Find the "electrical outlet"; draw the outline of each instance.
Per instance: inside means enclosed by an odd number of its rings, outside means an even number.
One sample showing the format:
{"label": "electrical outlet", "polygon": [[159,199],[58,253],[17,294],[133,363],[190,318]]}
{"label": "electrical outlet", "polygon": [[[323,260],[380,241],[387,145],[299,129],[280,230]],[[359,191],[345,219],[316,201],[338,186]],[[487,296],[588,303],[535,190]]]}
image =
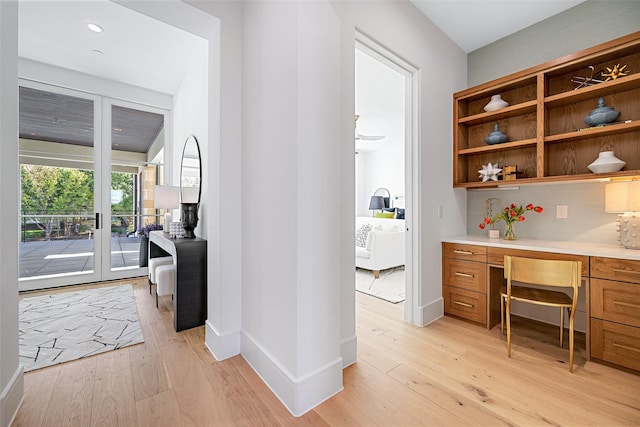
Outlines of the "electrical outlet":
{"label": "electrical outlet", "polygon": [[566,205],[556,205],[556,218],[559,219],[567,219],[568,217],[568,206]]}

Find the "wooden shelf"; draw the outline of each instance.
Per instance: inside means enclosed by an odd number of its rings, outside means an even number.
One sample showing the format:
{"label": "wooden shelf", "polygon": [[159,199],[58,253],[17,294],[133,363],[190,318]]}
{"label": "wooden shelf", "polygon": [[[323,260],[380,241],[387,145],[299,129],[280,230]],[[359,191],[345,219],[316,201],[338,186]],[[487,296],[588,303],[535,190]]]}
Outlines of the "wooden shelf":
{"label": "wooden shelf", "polygon": [[537,101],[533,100],[515,105],[508,106],[499,110],[486,112],[458,119],[458,124],[463,124],[472,125],[496,121],[511,117],[534,112],[536,111]]}
{"label": "wooden shelf", "polygon": [[[640,175],[640,71],[640,31],[611,41],[454,94],[454,143],[453,186],[465,188],[487,188],[506,185],[515,186],[538,183],[580,181],[595,179]],[[612,67],[616,64],[623,64],[635,74],[577,89],[573,77],[582,73],[588,67],[593,67],[596,71]],[[475,171],[490,162],[505,165],[516,165],[525,178],[509,181],[480,182]],[[597,106],[599,97],[605,97],[606,104],[620,111],[620,123],[588,128],[583,119]],[[614,151],[617,157],[626,161],[626,170],[610,174],[591,174],[587,167],[602,151]],[[499,128],[514,141],[502,144],[485,145],[484,140],[491,131],[491,122],[499,122]],[[513,105],[491,112],[482,112],[491,95],[499,93]]]}
{"label": "wooden shelf", "polygon": [[459,150],[458,153],[460,155],[468,155],[480,153],[484,153],[494,151],[502,151],[510,149],[520,148],[530,146],[535,146],[537,143],[536,139],[528,139],[524,140],[502,143],[502,144],[489,145]]}

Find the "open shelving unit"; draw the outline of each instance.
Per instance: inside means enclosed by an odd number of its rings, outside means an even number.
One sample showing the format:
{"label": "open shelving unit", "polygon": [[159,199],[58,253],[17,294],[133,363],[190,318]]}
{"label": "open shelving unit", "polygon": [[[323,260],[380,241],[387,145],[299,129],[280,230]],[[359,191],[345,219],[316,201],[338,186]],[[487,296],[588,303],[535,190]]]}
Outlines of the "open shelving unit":
{"label": "open shelving unit", "polygon": [[[640,31],[626,36],[454,94],[453,165],[453,187],[476,188],[544,182],[580,180],[640,175]],[[621,112],[618,122],[599,127],[589,127],[583,120],[597,106],[599,97],[604,97],[605,104]],[[626,165],[621,171],[609,174],[593,174],[588,168],[601,151],[614,151],[615,156],[625,161]],[[516,164],[518,171],[517,181],[481,181],[478,172],[487,162],[502,167]],[[603,79],[598,72],[617,65],[626,66],[627,75],[615,79],[577,88],[578,84],[572,82],[575,76],[586,76],[590,67],[594,67],[594,78]],[[492,132],[495,122],[509,138],[508,142],[488,146],[484,140]],[[485,112],[483,108],[494,94],[500,94],[510,105],[500,110]]]}

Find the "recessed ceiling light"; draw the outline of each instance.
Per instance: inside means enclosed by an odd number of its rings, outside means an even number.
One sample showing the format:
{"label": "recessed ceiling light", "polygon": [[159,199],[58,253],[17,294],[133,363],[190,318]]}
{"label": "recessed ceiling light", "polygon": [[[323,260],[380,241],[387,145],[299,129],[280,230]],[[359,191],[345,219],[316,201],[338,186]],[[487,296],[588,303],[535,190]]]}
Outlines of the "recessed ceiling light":
{"label": "recessed ceiling light", "polygon": [[121,132],[122,130],[122,128],[113,128],[113,131],[117,132]]}
{"label": "recessed ceiling light", "polygon": [[88,29],[94,32],[99,33],[103,31],[103,28],[100,26],[94,23],[88,23],[87,25]]}

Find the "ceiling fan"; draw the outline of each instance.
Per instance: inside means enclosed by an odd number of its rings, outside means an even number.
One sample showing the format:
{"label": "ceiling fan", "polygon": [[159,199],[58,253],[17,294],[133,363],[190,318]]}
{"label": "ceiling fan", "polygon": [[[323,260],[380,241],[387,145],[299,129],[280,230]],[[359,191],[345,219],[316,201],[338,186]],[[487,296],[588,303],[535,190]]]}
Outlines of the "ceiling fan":
{"label": "ceiling fan", "polygon": [[360,140],[373,141],[380,140],[384,138],[384,136],[369,136],[360,134],[357,129],[357,122],[360,116],[359,115],[355,115],[354,125],[355,131],[355,140]]}

